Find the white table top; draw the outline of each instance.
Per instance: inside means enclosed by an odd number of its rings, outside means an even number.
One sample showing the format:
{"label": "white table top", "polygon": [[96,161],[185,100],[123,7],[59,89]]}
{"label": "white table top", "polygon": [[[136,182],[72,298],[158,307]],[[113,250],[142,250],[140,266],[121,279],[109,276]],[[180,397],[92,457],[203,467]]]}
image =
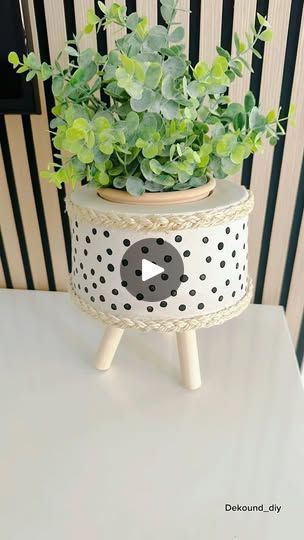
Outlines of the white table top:
{"label": "white table top", "polygon": [[[304,530],[303,505],[304,495],[304,396],[295,357],[282,308],[253,305],[238,318],[223,325],[198,331],[203,387],[195,392],[186,391],[178,383],[178,367],[174,337],[130,332],[125,335],[111,371],[99,374],[91,365],[101,332],[99,324],[79,312],[64,293],[0,291],[0,479],[0,539],[7,540],[270,540],[302,539]],[[225,512],[225,504],[258,505],[282,505],[280,513]]]}

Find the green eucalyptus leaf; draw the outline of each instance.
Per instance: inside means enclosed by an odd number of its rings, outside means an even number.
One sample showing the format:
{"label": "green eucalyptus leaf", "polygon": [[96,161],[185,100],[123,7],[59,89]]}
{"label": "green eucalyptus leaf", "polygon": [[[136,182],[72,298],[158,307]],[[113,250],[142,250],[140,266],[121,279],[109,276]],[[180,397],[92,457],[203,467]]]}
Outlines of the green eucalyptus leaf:
{"label": "green eucalyptus leaf", "polygon": [[240,51],[240,40],[238,34],[235,32],[233,36],[236,49],[236,50],[239,55]]}
{"label": "green eucalyptus leaf", "polygon": [[230,53],[221,47],[219,46],[216,47],[217,53],[221,56],[222,56],[229,62],[231,58],[231,57]]}
{"label": "green eucalyptus leaf", "polygon": [[140,178],[132,176],[128,176],[126,183],[126,188],[129,194],[130,194],[137,197],[141,195],[145,192],[145,186],[143,180]]}
{"label": "green eucalyptus leaf", "polygon": [[259,13],[257,11],[257,17],[259,22],[261,26],[265,26],[266,22],[266,18]]}
{"label": "green eucalyptus leaf", "polygon": [[169,57],[164,63],[164,70],[165,74],[170,75],[174,78],[177,78],[183,76],[186,70],[186,63],[182,58],[176,57]]}
{"label": "green eucalyptus leaf", "polygon": [[93,49],[87,49],[83,51],[82,51],[79,56],[78,61],[80,67],[85,67],[89,65],[93,60],[95,57],[95,53]]}
{"label": "green eucalyptus leaf", "polygon": [[45,81],[49,79],[52,75],[52,70],[50,66],[45,62],[44,61],[41,65],[41,77],[42,81]]}
{"label": "green eucalyptus leaf", "polygon": [[63,119],[61,118],[53,118],[50,122],[50,128],[52,129],[56,128],[61,125],[65,125],[65,123]]}
{"label": "green eucalyptus leaf", "polygon": [[152,51],[159,51],[161,48],[166,46],[167,40],[167,31],[165,27],[163,26],[157,25],[150,30],[146,38],[145,43],[146,47],[147,47]]}
{"label": "green eucalyptus leaf", "polygon": [[95,25],[99,23],[100,22],[100,18],[94,13],[93,9],[89,9],[87,12],[87,23],[91,25]]}
{"label": "green eucalyptus leaf", "polygon": [[177,43],[183,40],[185,35],[185,32],[183,27],[182,26],[178,26],[170,33],[168,38],[170,42]]}
{"label": "green eucalyptus leaf", "polygon": [[169,100],[175,97],[176,95],[175,87],[175,83],[173,77],[169,74],[164,77],[161,88],[162,94],[165,98]]}
{"label": "green eucalyptus leaf", "polygon": [[128,133],[130,133],[130,134],[136,131],[139,125],[139,117],[137,113],[132,111],[133,112],[129,112],[126,118],[126,125]]}
{"label": "green eucalyptus leaf", "polygon": [[152,181],[147,181],[149,180],[145,181],[145,190],[149,192],[160,192],[164,190],[164,186],[163,186]]}
{"label": "green eucalyptus leaf", "polygon": [[191,187],[199,187],[206,184],[208,180],[206,176],[207,175],[204,175],[200,176],[194,177],[189,180],[189,183]]}
{"label": "green eucalyptus leaf", "polygon": [[244,102],[245,110],[246,112],[250,112],[253,108],[255,105],[255,98],[252,92],[250,91],[245,95]]}
{"label": "green eucalyptus leaf", "polygon": [[34,71],[29,71],[27,75],[26,76],[26,81],[28,82],[34,78],[36,74],[36,72]]}
{"label": "green eucalyptus leaf", "polygon": [[236,173],[240,169],[240,165],[233,162],[231,160],[229,157],[223,157],[221,161],[221,167],[223,172],[227,175],[232,175]]}
{"label": "green eucalyptus leaf", "polygon": [[100,10],[101,10],[103,14],[107,14],[107,9],[105,3],[100,0],[98,0],[98,6]]}
{"label": "green eucalyptus leaf", "polygon": [[173,187],[176,182],[171,176],[164,174],[159,174],[161,175],[156,176],[154,182],[165,187]]}
{"label": "green eucalyptus leaf", "polygon": [[154,92],[150,89],[144,89],[142,93],[142,95],[140,99],[131,98],[130,103],[131,106],[134,112],[142,112],[146,111],[153,102],[154,98]]}
{"label": "green eucalyptus leaf", "polygon": [[151,159],[155,157],[159,154],[159,144],[154,142],[151,142],[144,146],[143,150],[142,148],[142,153],[145,158]]}
{"label": "green eucalyptus leaf", "polygon": [[74,87],[80,85],[82,85],[86,83],[92,79],[92,78],[96,73],[97,68],[95,63],[94,62],[90,62],[89,64],[84,67],[78,68],[72,76],[69,82],[70,85]]}
{"label": "green eucalyptus leaf", "polygon": [[16,52],[13,51],[9,53],[8,57],[8,61],[15,66],[17,66],[20,62],[18,55]]}
{"label": "green eucalyptus leaf", "polygon": [[168,120],[170,120],[174,118],[178,115],[179,110],[179,106],[175,101],[171,100],[166,100],[164,99],[161,103],[161,112],[164,117]]}
{"label": "green eucalyptus leaf", "polygon": [[176,10],[175,11],[174,7],[166,5],[162,5],[160,9],[162,17],[168,25],[174,18]]}
{"label": "green eucalyptus leaf", "polygon": [[107,173],[103,170],[99,171],[98,171],[94,178],[98,185],[102,186],[106,186],[109,185],[110,181],[110,179]]}
{"label": "green eucalyptus leaf", "polygon": [[187,89],[188,94],[192,97],[192,98],[203,97],[205,93],[206,87],[204,84],[197,81],[192,81],[188,84]]}
{"label": "green eucalyptus leaf", "polygon": [[126,186],[127,181],[127,177],[121,176],[117,176],[113,181],[113,186],[117,189],[124,189]]}
{"label": "green eucalyptus leaf", "polygon": [[216,153],[220,156],[226,156],[230,154],[237,142],[237,136],[231,133],[227,133],[219,140],[216,146]]}
{"label": "green eucalyptus leaf", "polygon": [[151,159],[150,162],[150,168],[155,175],[159,175],[162,173],[163,169],[162,165],[160,164],[158,160],[154,159]]}
{"label": "green eucalyptus leaf", "polygon": [[262,128],[265,126],[266,122],[266,118],[260,114],[259,109],[255,106],[254,106],[251,111],[249,117],[249,126],[251,129]]}
{"label": "green eucalyptus leaf", "polygon": [[65,49],[66,51],[69,55],[70,56],[78,57],[79,56],[79,52],[75,48],[71,46],[67,46]]}
{"label": "green eucalyptus leaf", "polygon": [[275,146],[277,144],[278,140],[278,138],[276,137],[270,137],[269,142],[272,146]]}
{"label": "green eucalyptus leaf", "polygon": [[262,56],[259,51],[254,48],[253,47],[252,51],[255,56],[260,59],[262,59]]}
{"label": "green eucalyptus leaf", "polygon": [[30,69],[37,70],[40,68],[40,65],[38,60],[36,56],[33,52],[30,52],[28,56],[24,58],[24,64],[28,66]]}
{"label": "green eucalyptus leaf", "polygon": [[92,162],[94,158],[94,154],[92,150],[83,145],[83,147],[79,151],[77,154],[78,159],[83,163],[90,163]]}
{"label": "green eucalyptus leaf", "polygon": [[246,117],[245,113],[241,112],[234,117],[233,121],[233,125],[235,130],[242,130],[246,125]]}
{"label": "green eucalyptus leaf", "polygon": [[209,69],[208,65],[204,62],[199,62],[195,67],[193,72],[195,79],[197,79],[199,81],[203,80],[209,73]]}
{"label": "green eucalyptus leaf", "polygon": [[26,66],[22,66],[16,70],[16,73],[20,74],[25,72],[28,71],[28,67]]}
{"label": "green eucalyptus leaf", "polygon": [[145,84],[148,88],[155,89],[159,84],[162,74],[162,69],[160,64],[154,62],[149,65],[145,75]]}
{"label": "green eucalyptus leaf", "polygon": [[245,153],[245,149],[243,145],[241,144],[237,144],[233,149],[231,153],[230,158],[233,163],[237,165],[241,164],[244,158]]}
{"label": "green eucalyptus leaf", "polygon": [[140,19],[137,13],[135,12],[134,12],[127,16],[126,23],[126,25],[129,30],[135,30],[137,26],[140,21]]}
{"label": "green eucalyptus leaf", "polygon": [[153,182],[155,177],[155,175],[152,171],[150,167],[150,163],[149,159],[143,159],[140,164],[140,169],[145,179],[150,181]]}
{"label": "green eucalyptus leaf", "polygon": [[265,30],[259,35],[259,39],[262,41],[271,41],[273,36],[273,32],[272,32],[271,28],[269,28]]}

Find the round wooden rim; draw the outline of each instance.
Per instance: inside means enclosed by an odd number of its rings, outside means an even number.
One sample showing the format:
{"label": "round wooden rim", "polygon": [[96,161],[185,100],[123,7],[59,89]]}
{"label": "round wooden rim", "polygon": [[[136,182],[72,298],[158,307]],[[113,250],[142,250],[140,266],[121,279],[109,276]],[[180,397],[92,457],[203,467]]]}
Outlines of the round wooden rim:
{"label": "round wooden rim", "polygon": [[97,194],[103,199],[112,202],[125,204],[158,206],[172,204],[179,204],[189,202],[193,202],[208,197],[213,191],[216,185],[216,181],[214,178],[210,178],[207,183],[202,186],[182,191],[163,192],[151,193],[145,193],[139,197],[131,196],[128,192],[112,188],[101,188],[97,190]]}

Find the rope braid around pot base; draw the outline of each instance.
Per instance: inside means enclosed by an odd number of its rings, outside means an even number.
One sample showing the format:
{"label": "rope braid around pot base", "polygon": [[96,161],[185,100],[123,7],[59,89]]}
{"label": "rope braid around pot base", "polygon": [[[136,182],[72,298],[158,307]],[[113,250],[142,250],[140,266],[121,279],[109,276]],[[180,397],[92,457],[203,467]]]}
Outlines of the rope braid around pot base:
{"label": "rope braid around pot base", "polygon": [[242,313],[248,306],[252,298],[253,288],[252,280],[250,279],[248,288],[243,298],[238,303],[217,312],[204,315],[198,317],[160,320],[136,319],[116,316],[110,313],[98,311],[92,306],[88,304],[78,295],[73,286],[72,280],[70,275],[68,291],[75,304],[85,313],[95,319],[100,321],[106,325],[116,327],[123,330],[130,329],[140,330],[145,332],[154,331],[163,333],[180,332],[185,332],[202,328],[209,328],[213,326],[220,325]]}

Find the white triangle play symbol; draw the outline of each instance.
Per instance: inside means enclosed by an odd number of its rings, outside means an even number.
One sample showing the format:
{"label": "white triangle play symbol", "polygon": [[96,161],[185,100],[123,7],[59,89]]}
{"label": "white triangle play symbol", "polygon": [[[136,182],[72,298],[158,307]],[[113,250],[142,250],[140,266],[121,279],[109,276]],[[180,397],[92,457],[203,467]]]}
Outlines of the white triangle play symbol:
{"label": "white triangle play symbol", "polygon": [[161,267],[156,264],[149,261],[150,260],[142,259],[142,281],[144,282],[160,274],[165,270]]}

